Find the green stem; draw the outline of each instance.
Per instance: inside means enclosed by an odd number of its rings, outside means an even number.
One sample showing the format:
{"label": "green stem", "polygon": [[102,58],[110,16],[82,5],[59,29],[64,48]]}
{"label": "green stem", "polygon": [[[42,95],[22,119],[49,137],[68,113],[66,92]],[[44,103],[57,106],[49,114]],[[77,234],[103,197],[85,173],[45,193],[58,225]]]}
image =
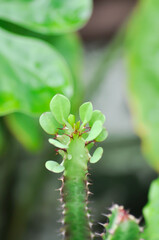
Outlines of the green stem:
{"label": "green stem", "polygon": [[65,239],[74,240],[79,240],[90,239],[90,235],[89,222],[88,218],[89,216],[87,208],[87,200],[88,196],[87,185],[87,164],[89,159],[88,155],[88,151],[82,138],[75,136],[71,141],[69,147],[67,151],[69,158],[65,160],[64,184],[63,187],[62,195],[64,203],[64,212],[65,234]]}

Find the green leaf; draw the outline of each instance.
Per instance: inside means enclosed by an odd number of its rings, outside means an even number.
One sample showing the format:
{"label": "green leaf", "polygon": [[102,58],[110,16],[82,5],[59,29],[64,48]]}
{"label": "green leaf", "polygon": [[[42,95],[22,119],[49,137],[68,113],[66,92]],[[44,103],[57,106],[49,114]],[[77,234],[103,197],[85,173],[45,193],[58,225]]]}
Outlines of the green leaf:
{"label": "green leaf", "polygon": [[67,145],[70,141],[70,137],[66,135],[57,135],[57,140],[61,142],[62,144]]}
{"label": "green leaf", "polygon": [[8,127],[12,133],[16,138],[27,150],[31,151],[35,151],[39,150],[42,146],[43,140],[41,136],[42,136],[42,133],[40,127],[38,123],[38,119],[29,116],[21,113],[16,113],[5,116],[5,120],[6,122]]}
{"label": "green leaf", "polygon": [[71,114],[70,114],[68,118],[68,121],[71,126],[74,127],[75,121],[75,115]]}
{"label": "green leaf", "polygon": [[94,143],[92,142],[88,144],[87,147],[87,148],[89,152],[94,145]]}
{"label": "green leaf", "polygon": [[144,233],[144,239],[147,240],[157,240],[159,235],[159,206],[159,178],[155,180],[151,184],[148,196],[148,202],[146,206],[144,207],[143,212],[144,217],[146,222],[146,227]]}
{"label": "green leaf", "polygon": [[102,111],[96,110],[95,111],[94,110],[91,118],[89,122],[89,126],[92,127],[92,125],[93,125],[95,121],[100,120],[102,123],[103,125],[105,121],[105,116],[100,112]]}
{"label": "green leaf", "polygon": [[59,173],[63,172],[65,168],[63,168],[65,167],[61,165],[54,161],[49,160],[49,162],[48,160],[45,164],[45,167],[50,171],[55,173]]}
{"label": "green leaf", "polygon": [[90,160],[90,163],[94,163],[98,162],[101,158],[103,154],[103,148],[102,147],[98,147],[95,151],[93,155]]}
{"label": "green leaf", "polygon": [[61,125],[56,121],[51,112],[47,112],[43,113],[40,117],[39,121],[41,126],[44,130],[45,131],[49,134],[56,134],[58,131],[58,129]]}
{"label": "green leaf", "polygon": [[97,141],[95,142],[101,142],[105,140],[107,138],[108,134],[107,130],[104,128],[103,128],[101,132],[95,140]]}
{"label": "green leaf", "polygon": [[159,139],[159,53],[158,49],[159,45],[159,33],[158,29],[159,23],[159,19],[158,15],[159,11],[159,1],[153,0],[149,0],[145,1],[141,1],[140,5],[134,15],[128,27],[127,38],[127,52],[129,79],[129,84],[130,100],[136,131],[142,140],[142,148],[149,163],[158,173],[159,171],[159,149],[158,145]]}
{"label": "green leaf", "polygon": [[41,0],[43,1],[31,0],[27,1],[23,0],[14,0],[10,1],[2,0],[0,2],[0,18],[5,20],[10,21],[21,26],[31,29],[31,30],[43,33],[62,33],[70,31],[74,31],[84,25],[90,16],[92,7],[92,0],[79,0],[81,1],[76,0],[72,1],[68,0]]}
{"label": "green leaf", "polygon": [[93,140],[96,138],[97,138],[97,137],[101,132],[103,128],[103,126],[101,125],[103,125],[101,121],[96,121],[93,125],[90,131],[88,137],[84,140],[88,142],[88,141],[92,141]]}
{"label": "green leaf", "polygon": [[90,120],[92,116],[93,111],[93,107],[91,102],[87,102],[83,104],[82,104],[79,109],[79,112],[80,118],[83,123],[83,125],[87,124]]}
{"label": "green leaf", "polygon": [[50,137],[49,142],[50,143],[56,147],[59,148],[63,149],[67,149],[69,147],[67,145],[63,144],[60,142],[54,139],[51,139]]}
{"label": "green leaf", "polygon": [[64,96],[60,94],[56,94],[52,99],[50,103],[50,108],[52,113],[55,118],[59,123],[63,124],[67,121],[69,113],[70,113],[70,103],[69,99]]}
{"label": "green leaf", "polygon": [[4,115],[11,112],[18,111],[30,114],[40,114],[48,110],[49,103],[53,95],[57,93],[62,93],[70,97],[72,96],[73,92],[73,86],[70,73],[64,61],[54,49],[44,42],[36,39],[21,37],[9,33],[1,29],[0,30],[0,60],[1,64],[0,79],[0,115]]}

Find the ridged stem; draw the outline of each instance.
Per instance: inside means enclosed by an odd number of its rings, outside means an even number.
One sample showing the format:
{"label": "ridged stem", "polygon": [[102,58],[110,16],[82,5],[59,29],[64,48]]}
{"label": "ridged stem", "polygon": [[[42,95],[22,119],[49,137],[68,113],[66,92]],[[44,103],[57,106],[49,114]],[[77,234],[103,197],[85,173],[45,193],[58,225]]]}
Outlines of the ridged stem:
{"label": "ridged stem", "polygon": [[87,205],[88,194],[87,179],[87,165],[89,158],[88,150],[85,146],[85,143],[81,137],[76,136],[71,139],[71,144],[70,142],[69,147],[67,150],[67,159],[65,159],[64,166],[65,166],[64,179],[62,192],[62,196],[64,203],[64,223],[65,227],[64,232],[66,240],[83,240],[90,239],[91,234],[89,227],[89,215]]}

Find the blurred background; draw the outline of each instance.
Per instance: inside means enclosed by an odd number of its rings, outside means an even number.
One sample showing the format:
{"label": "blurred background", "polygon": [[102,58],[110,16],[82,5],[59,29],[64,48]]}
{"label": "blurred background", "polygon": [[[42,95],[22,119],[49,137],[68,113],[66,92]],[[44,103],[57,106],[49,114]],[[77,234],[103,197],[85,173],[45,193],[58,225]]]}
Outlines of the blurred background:
{"label": "blurred background", "polygon": [[[59,201],[59,192],[54,190],[60,186],[59,175],[48,172],[44,166],[47,159],[55,159],[55,151],[47,142],[48,137],[41,129],[38,122],[39,115],[48,110],[50,99],[57,93],[65,94],[70,98],[73,106],[72,111],[77,114],[79,104],[85,101],[92,101],[94,108],[102,111],[106,117],[105,126],[109,133],[108,139],[103,143],[104,155],[99,163],[89,166],[91,174],[90,178],[93,184],[90,188],[93,193],[90,205],[95,222],[105,222],[103,214],[108,212],[108,208],[114,203],[121,204],[137,217],[142,217],[142,209],[147,201],[147,194],[151,181],[156,178],[159,170],[158,150],[159,134],[159,73],[158,69],[159,55],[159,36],[158,29],[159,19],[158,15],[159,5],[155,0],[140,1],[134,0],[87,0],[73,2],[68,0],[62,1],[27,1],[19,0],[6,1],[0,0],[0,7],[0,160],[0,240],[26,240],[37,239],[42,240],[61,239],[59,234],[61,211]],[[101,232],[103,227],[95,225],[94,230]]]}

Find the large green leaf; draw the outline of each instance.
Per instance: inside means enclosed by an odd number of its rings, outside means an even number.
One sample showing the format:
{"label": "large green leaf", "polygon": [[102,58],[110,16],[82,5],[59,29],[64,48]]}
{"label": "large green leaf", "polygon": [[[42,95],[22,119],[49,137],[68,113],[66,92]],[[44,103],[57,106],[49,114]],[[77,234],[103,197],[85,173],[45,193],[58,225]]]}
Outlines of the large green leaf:
{"label": "large green leaf", "polygon": [[5,31],[0,28],[0,115],[2,115],[16,111],[19,111],[30,114],[33,113],[39,114],[48,110],[49,103],[53,95],[57,93],[62,93],[68,97],[72,96],[73,92],[73,85],[70,73],[67,67],[65,62],[55,50],[51,47],[42,41],[30,38],[16,36]]}
{"label": "large green leaf", "polygon": [[141,136],[143,149],[151,166],[157,171],[159,172],[159,1],[155,0],[147,0],[145,1],[141,1],[140,5],[128,26],[127,47],[127,51],[129,74],[129,88],[130,92],[132,111],[134,115],[134,120],[137,132],[140,137]]}
{"label": "large green leaf", "polygon": [[144,207],[143,212],[145,219],[146,223],[146,227],[143,236],[145,240],[158,240],[159,238],[159,178],[155,180],[152,183],[150,188],[148,202],[146,206]]}
{"label": "large green leaf", "polygon": [[92,3],[91,0],[72,0],[74,1],[66,0],[9,0],[0,0],[0,18],[6,20],[10,21],[19,25],[30,29],[36,31],[44,33],[62,33],[75,30],[83,26],[90,16],[92,7]]}

